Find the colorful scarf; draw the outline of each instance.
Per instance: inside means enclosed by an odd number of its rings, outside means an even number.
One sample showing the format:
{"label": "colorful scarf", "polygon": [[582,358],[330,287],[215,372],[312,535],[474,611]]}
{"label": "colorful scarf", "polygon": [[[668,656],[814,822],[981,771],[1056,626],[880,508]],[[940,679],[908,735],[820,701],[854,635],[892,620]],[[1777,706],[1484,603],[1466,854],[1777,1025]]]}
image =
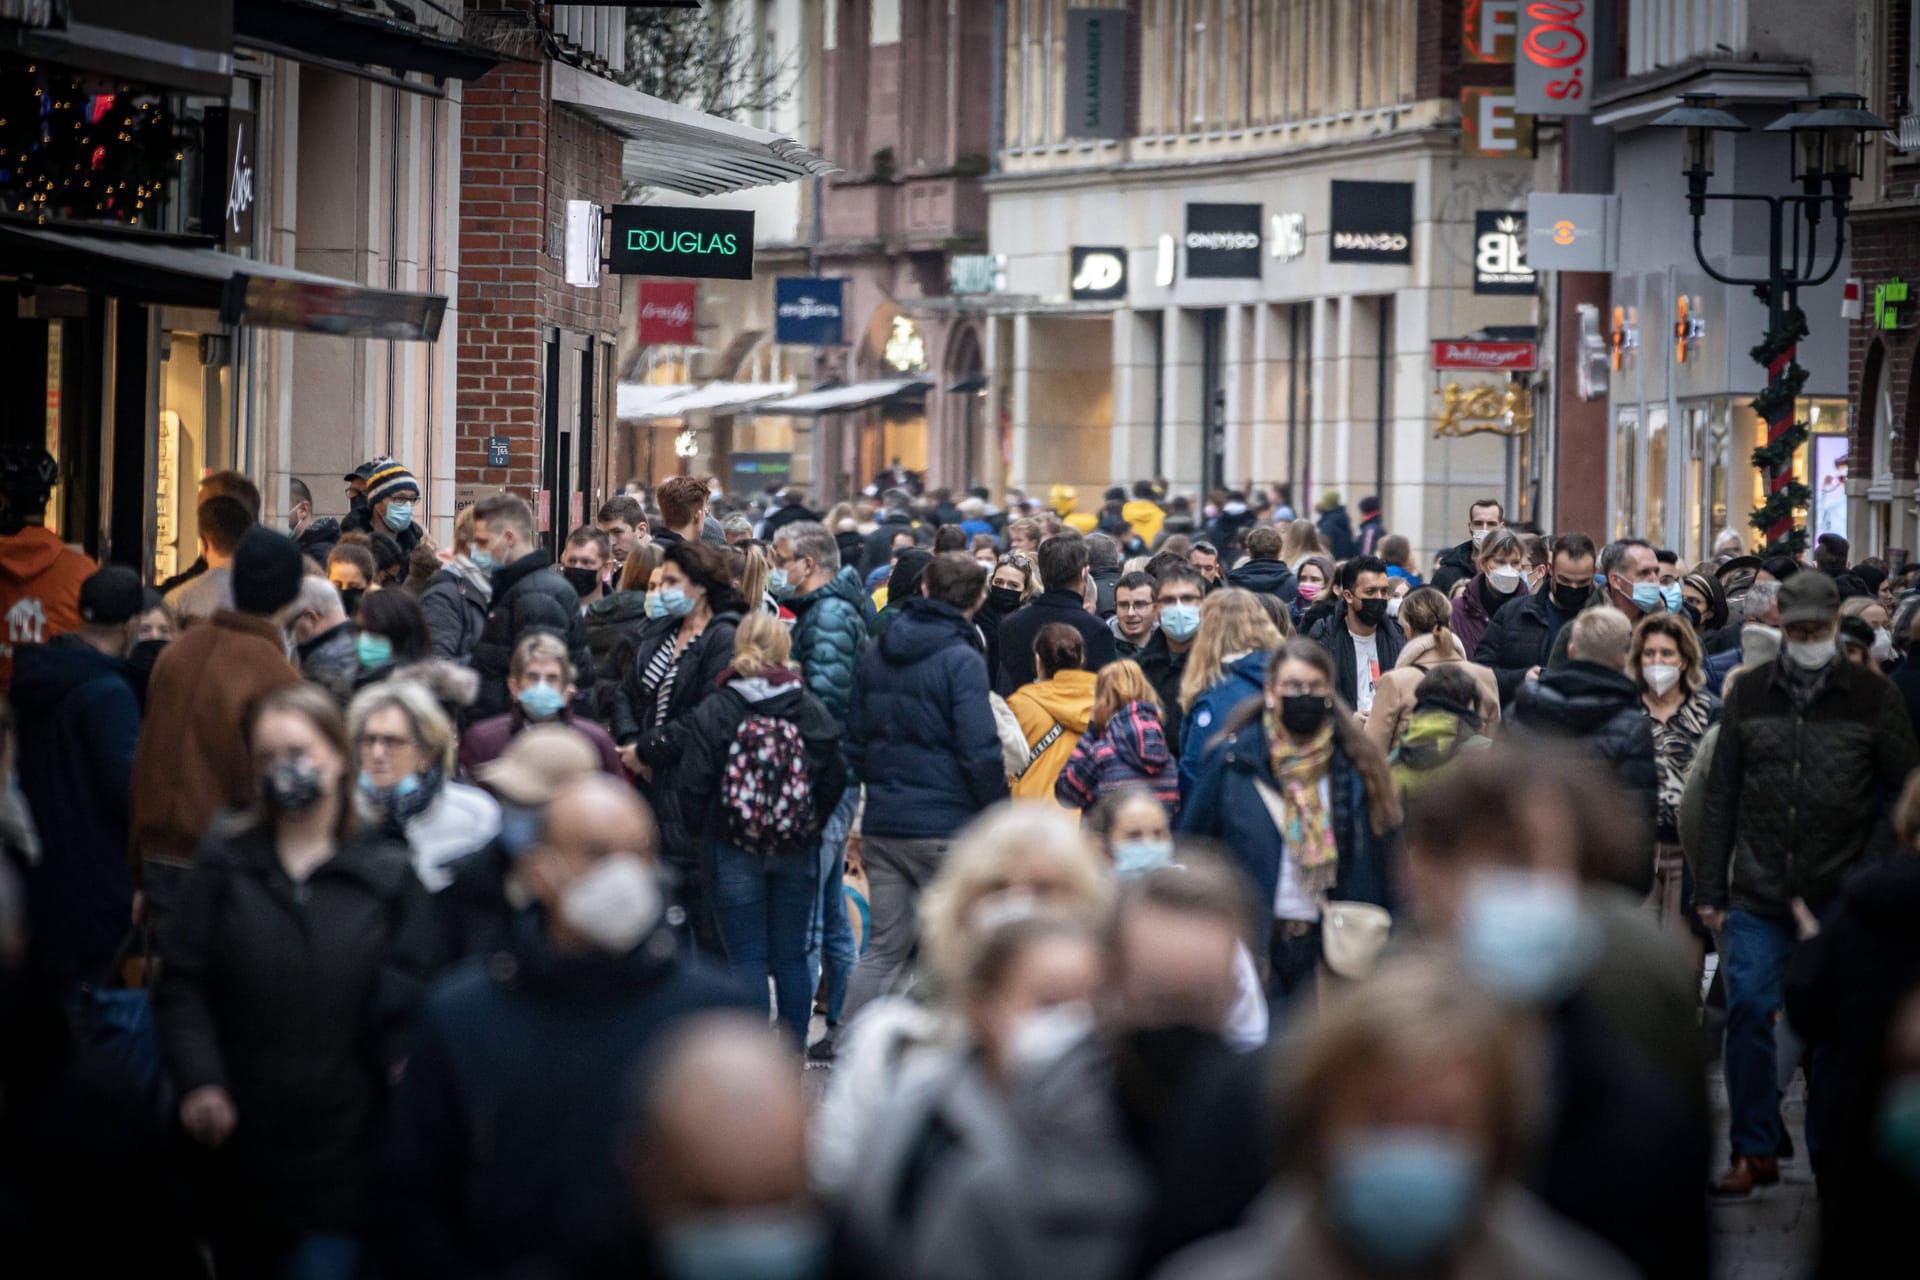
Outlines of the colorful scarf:
{"label": "colorful scarf", "polygon": [[1294,862],[1301,892],[1309,898],[1323,898],[1333,888],[1337,875],[1338,852],[1327,807],[1323,802],[1320,783],[1329,771],[1333,752],[1333,724],[1327,723],[1306,744],[1296,744],[1280,723],[1278,713],[1270,709],[1265,712],[1265,726],[1269,743],[1269,764],[1282,799],[1285,819],[1282,832],[1286,856]]}

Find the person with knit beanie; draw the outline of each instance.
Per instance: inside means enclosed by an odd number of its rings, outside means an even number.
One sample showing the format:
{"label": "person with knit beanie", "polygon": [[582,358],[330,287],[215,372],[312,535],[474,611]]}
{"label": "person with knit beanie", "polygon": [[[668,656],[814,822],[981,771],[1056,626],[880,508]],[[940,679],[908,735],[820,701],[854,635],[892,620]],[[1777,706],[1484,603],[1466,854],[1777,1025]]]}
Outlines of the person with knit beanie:
{"label": "person with knit beanie", "polygon": [[371,514],[371,529],[395,539],[402,551],[410,554],[423,538],[423,530],[412,518],[421,494],[420,485],[412,473],[402,464],[390,458],[377,464],[368,478],[366,492]]}

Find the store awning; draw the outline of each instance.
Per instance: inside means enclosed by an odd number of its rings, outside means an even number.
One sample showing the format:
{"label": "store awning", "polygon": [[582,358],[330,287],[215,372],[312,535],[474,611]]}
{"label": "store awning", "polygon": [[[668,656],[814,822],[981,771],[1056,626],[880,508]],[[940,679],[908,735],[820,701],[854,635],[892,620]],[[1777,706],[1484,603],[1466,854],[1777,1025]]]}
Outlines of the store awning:
{"label": "store awning", "polygon": [[933,385],[923,380],[912,378],[870,381],[817,391],[756,406],[758,414],[797,416],[814,416],[850,412],[893,400],[923,393]]}
{"label": "store awning", "polygon": [[68,285],[149,305],[171,305],[219,310],[224,323],[368,338],[435,341],[447,302],[439,295],[388,290],[246,258],[172,238],[118,236],[0,223],[0,275],[51,285]]}
{"label": "store awning", "polygon": [[628,184],[657,187],[693,195],[714,195],[838,172],[836,167],[791,139],[658,99],[569,64],[551,63],[553,101],[593,119],[627,139],[623,155],[623,176]]}
{"label": "store awning", "polygon": [[761,402],[792,394],[795,382],[721,382],[700,384],[666,384],[622,383],[617,386],[616,417],[624,422],[669,418],[680,418],[697,411],[727,413],[755,406]]}
{"label": "store awning", "polygon": [[234,10],[234,39],[237,44],[350,72],[356,68],[387,67],[398,73],[417,72],[440,78],[478,79],[505,59],[499,52],[465,41],[459,6],[448,7],[443,0],[410,4],[384,0],[380,6],[350,5],[339,0],[238,0]]}

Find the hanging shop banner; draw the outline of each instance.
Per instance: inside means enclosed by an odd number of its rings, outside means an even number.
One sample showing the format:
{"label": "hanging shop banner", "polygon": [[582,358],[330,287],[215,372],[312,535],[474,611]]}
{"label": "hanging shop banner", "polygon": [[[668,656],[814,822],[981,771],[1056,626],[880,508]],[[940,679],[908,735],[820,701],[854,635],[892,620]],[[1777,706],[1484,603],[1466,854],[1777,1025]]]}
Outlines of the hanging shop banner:
{"label": "hanging shop banner", "polygon": [[1191,204],[1186,206],[1186,277],[1191,278],[1234,278],[1257,279],[1261,277],[1261,204]]}
{"label": "hanging shop banner", "polygon": [[1528,248],[1527,259],[1533,270],[1612,271],[1617,257],[1618,223],[1618,195],[1534,193],[1529,195],[1526,223]]}
{"label": "hanging shop banner", "polygon": [[1535,274],[1526,261],[1526,216],[1524,212],[1496,210],[1476,212],[1473,266],[1473,292],[1482,295],[1531,295],[1535,290]]}
{"label": "hanging shop banner", "polygon": [[1510,65],[1514,62],[1517,15],[1521,0],[1462,0],[1462,60],[1471,65]]}
{"label": "hanging shop banner", "polygon": [[1116,139],[1125,136],[1127,13],[1125,9],[1103,8],[1067,10],[1066,90],[1066,136],[1072,138]]}
{"label": "hanging shop banner", "polygon": [[226,250],[243,254],[251,251],[254,237],[254,215],[255,143],[253,111],[211,106],[204,111],[204,151],[201,225],[204,232],[212,233],[215,226]]}
{"label": "hanging shop banner", "polygon": [[753,211],[646,205],[614,205],[608,213],[612,228],[608,267],[610,273],[702,278],[752,279],[754,216]]}
{"label": "hanging shop banner", "polygon": [[693,283],[645,281],[638,284],[638,341],[644,345],[694,345],[696,341],[695,321],[697,286]]}
{"label": "hanging shop banner", "polygon": [[1538,366],[1538,345],[1529,341],[1480,341],[1464,339],[1441,339],[1432,342],[1432,367],[1437,370],[1485,370],[1509,372],[1534,371]]}
{"label": "hanging shop banner", "polygon": [[1528,0],[1519,7],[1515,70],[1516,110],[1525,115],[1587,115],[1591,113],[1595,0]]}
{"label": "hanging shop banner", "polygon": [[836,346],[844,344],[844,280],[807,277],[783,277],[775,279],[775,342],[782,345]]}
{"label": "hanging shop banner", "polygon": [[1123,299],[1127,291],[1127,250],[1123,247],[1097,247],[1075,246],[1071,249],[1070,267],[1071,271],[1070,284],[1071,298],[1076,301],[1111,301]]}
{"label": "hanging shop banner", "polygon": [[1006,254],[954,254],[949,259],[949,291],[953,296],[980,295],[1005,292]]}
{"label": "hanging shop banner", "polygon": [[1439,390],[1443,403],[1434,423],[1436,437],[1458,437],[1482,433],[1512,436],[1528,435],[1533,425],[1532,393],[1524,381],[1510,381],[1502,383],[1464,384],[1451,381]]}
{"label": "hanging shop banner", "polygon": [[1329,231],[1329,262],[1410,263],[1412,259],[1411,237],[1413,232],[1413,186],[1409,183],[1334,180],[1331,184]]}
{"label": "hanging shop banner", "polygon": [[1482,159],[1532,156],[1535,149],[1535,117],[1517,113],[1515,95],[1510,89],[1502,87],[1470,86],[1461,89],[1461,153],[1462,157]]}

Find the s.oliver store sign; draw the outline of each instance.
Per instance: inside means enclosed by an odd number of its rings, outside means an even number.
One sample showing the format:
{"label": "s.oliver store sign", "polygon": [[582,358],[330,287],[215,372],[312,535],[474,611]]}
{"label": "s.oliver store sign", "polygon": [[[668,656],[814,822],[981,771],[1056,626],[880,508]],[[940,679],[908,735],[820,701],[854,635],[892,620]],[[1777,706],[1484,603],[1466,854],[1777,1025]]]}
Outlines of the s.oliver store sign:
{"label": "s.oliver store sign", "polygon": [[1590,115],[1593,69],[1595,0],[1527,0],[1518,7],[1515,64],[1515,110],[1523,115]]}
{"label": "s.oliver store sign", "polygon": [[1483,341],[1454,339],[1434,341],[1432,345],[1432,363],[1435,370],[1475,370],[1519,372],[1536,370],[1538,364],[1537,343],[1526,341]]}

